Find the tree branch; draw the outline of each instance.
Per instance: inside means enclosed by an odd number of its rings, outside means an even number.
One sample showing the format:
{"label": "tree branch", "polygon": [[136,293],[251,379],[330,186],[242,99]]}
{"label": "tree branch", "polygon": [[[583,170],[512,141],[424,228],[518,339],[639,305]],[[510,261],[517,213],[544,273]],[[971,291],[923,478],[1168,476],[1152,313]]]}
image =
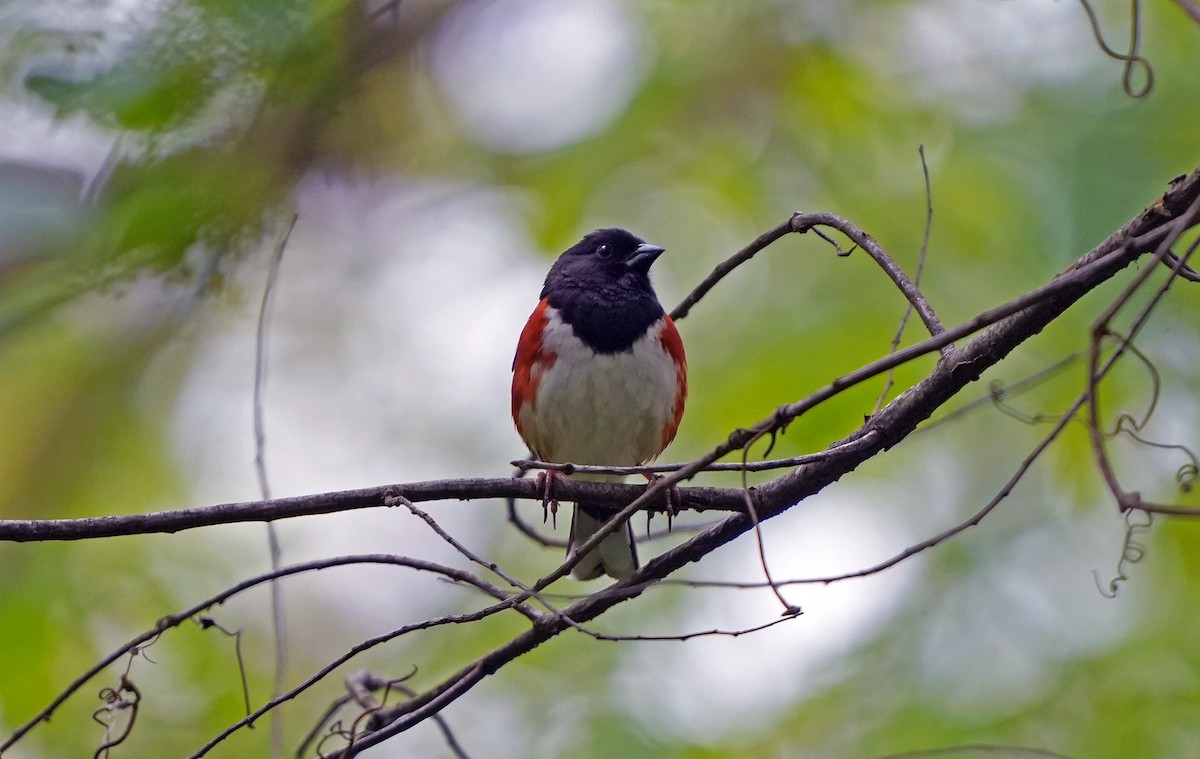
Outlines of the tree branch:
{"label": "tree branch", "polygon": [[[150,513],[55,520],[0,520],[0,541],[19,542],[92,539],[141,534],[167,533],[225,524],[268,521],[367,508],[387,507],[388,497],[402,498],[415,503],[444,500],[473,500],[499,498],[542,499],[542,492],[532,480],[505,478],[466,478],[406,483],[261,501],[241,502]],[[615,507],[627,504],[647,490],[643,485],[567,481],[556,484],[556,496],[567,501],[585,500],[596,505]],[[683,508],[699,511],[739,511],[744,505],[739,490],[732,488],[691,487],[680,490]],[[658,510],[666,507],[659,493],[646,507]]]}

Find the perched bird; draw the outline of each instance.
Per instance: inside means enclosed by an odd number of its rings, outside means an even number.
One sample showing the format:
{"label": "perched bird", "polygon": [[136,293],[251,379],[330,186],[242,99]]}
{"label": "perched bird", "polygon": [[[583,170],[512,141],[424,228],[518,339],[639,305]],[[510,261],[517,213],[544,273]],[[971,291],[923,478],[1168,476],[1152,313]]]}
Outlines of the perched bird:
{"label": "perched bird", "polygon": [[[678,331],[657,298],[649,278],[649,268],[664,251],[620,228],[594,230],[558,257],[548,273],[537,305],[521,334],[513,363],[512,414],[517,430],[536,458],[549,462],[588,465],[633,466],[656,458],[675,436],[683,412],[687,389],[685,352]],[[631,527],[626,523],[575,565],[572,576],[586,581],[604,573],[616,578],[629,576],[638,566]],[[599,529],[611,512],[581,503],[575,505],[568,556]],[[576,474],[575,479],[621,481],[620,476]]]}

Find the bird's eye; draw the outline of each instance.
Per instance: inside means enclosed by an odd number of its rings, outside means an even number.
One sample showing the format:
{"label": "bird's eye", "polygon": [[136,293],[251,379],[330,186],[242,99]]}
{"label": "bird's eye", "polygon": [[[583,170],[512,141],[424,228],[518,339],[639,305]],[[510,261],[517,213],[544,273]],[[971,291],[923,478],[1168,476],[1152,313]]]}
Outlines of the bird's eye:
{"label": "bird's eye", "polygon": [[610,246],[606,244],[601,244],[596,250],[597,255],[603,258],[608,258],[611,254],[611,250]]}

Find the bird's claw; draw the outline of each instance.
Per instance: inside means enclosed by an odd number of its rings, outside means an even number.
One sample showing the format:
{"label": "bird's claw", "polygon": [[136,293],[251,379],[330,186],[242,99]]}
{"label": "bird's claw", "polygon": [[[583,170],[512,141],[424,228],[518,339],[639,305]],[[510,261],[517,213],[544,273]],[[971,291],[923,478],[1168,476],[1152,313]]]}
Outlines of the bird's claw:
{"label": "bird's claw", "polygon": [[544,512],[543,523],[550,519],[553,528],[557,530],[557,514],[559,502],[553,495],[553,487],[556,480],[566,480],[565,475],[557,470],[543,470],[536,476],[536,483],[542,494],[542,503]]}
{"label": "bird's claw", "polygon": [[[673,518],[679,514],[681,505],[681,496],[675,484],[670,484],[666,489],[664,494],[665,508],[664,512],[667,519],[667,531],[670,532],[673,526]],[[664,478],[661,475],[647,474],[648,487],[652,487],[655,483]],[[647,531],[649,534],[650,520],[652,512],[647,511]]]}

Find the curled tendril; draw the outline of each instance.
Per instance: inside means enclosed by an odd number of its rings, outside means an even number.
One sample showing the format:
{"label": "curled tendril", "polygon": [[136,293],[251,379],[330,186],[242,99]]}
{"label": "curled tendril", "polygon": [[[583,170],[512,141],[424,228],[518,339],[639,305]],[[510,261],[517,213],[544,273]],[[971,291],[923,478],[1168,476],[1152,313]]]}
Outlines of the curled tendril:
{"label": "curled tendril", "polygon": [[1189,447],[1179,443],[1169,443],[1151,440],[1142,433],[1155,413],[1161,396],[1162,381],[1159,372],[1150,359],[1133,345],[1126,336],[1111,332],[1109,337],[1117,339],[1131,354],[1135,356],[1146,370],[1150,379],[1151,395],[1147,407],[1140,418],[1126,412],[1119,414],[1111,430],[1104,433],[1106,437],[1115,438],[1122,435],[1145,447],[1179,451],[1190,460],[1176,470],[1175,480],[1182,493],[1189,493],[1194,489],[1196,477],[1200,474],[1200,457]]}
{"label": "curled tendril", "polygon": [[1116,597],[1122,584],[1129,580],[1128,571],[1130,566],[1140,563],[1147,556],[1147,550],[1144,544],[1136,540],[1136,536],[1149,530],[1153,523],[1153,513],[1139,510],[1130,510],[1125,513],[1126,528],[1121,556],[1116,568],[1116,576],[1108,583],[1107,587],[1102,586],[1099,574],[1096,570],[1091,570],[1098,590],[1104,597],[1112,599]]}
{"label": "curled tendril", "polygon": [[325,745],[327,742],[339,739],[348,742],[352,739],[352,731],[344,727],[340,719],[334,722],[330,725],[326,734],[321,737],[315,749],[317,756],[323,758],[328,756],[325,752]]}
{"label": "curled tendril", "polygon": [[1129,336],[1110,331],[1106,337],[1118,342],[1123,349],[1134,356],[1145,369],[1150,380],[1150,397],[1146,408],[1139,419],[1128,413],[1123,413],[1118,416],[1113,430],[1106,435],[1113,437],[1122,432],[1129,433],[1131,429],[1136,432],[1141,432],[1153,416],[1157,408],[1161,396],[1162,386],[1162,380],[1161,375],[1151,359],[1133,344]]}
{"label": "curled tendril", "polygon": [[[1099,47],[1105,55],[1124,64],[1122,82],[1125,93],[1132,98],[1139,99],[1146,97],[1154,87],[1154,69],[1148,60],[1140,54],[1142,11],[1140,0],[1132,0],[1131,5],[1130,39],[1128,51],[1123,53],[1112,48],[1105,40],[1096,11],[1088,0],[1080,0],[1090,23],[1093,35]],[[1144,81],[1141,87],[1136,87],[1133,82],[1137,69],[1144,73]]]}
{"label": "curled tendril", "polygon": [[1195,452],[1185,445],[1177,443],[1166,443],[1150,440],[1128,428],[1123,426],[1119,423],[1113,434],[1123,433],[1131,439],[1144,446],[1157,449],[1181,451],[1189,460],[1177,469],[1174,478],[1181,492],[1190,493],[1194,487],[1196,478],[1200,472],[1200,461]]}
{"label": "curled tendril", "polygon": [[[105,704],[92,713],[92,719],[105,728],[105,736],[101,744],[93,754],[93,759],[100,759],[108,757],[110,749],[124,742],[132,732],[137,716],[141,693],[126,674],[122,674],[117,688],[106,686],[100,690],[98,695]],[[113,728],[116,723],[114,716],[127,710],[129,715],[122,730],[114,735]]]}

